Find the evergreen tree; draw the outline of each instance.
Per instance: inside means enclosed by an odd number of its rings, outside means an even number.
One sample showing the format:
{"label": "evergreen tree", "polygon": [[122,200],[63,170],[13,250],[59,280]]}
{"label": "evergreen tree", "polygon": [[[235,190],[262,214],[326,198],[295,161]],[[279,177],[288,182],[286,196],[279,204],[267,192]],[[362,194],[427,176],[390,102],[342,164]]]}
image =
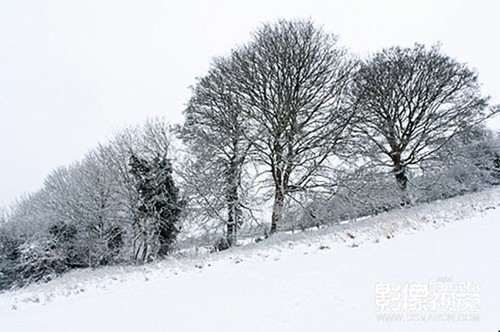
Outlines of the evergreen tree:
{"label": "evergreen tree", "polygon": [[143,230],[153,237],[148,237],[152,243],[146,243],[144,248],[149,248],[157,246],[155,250],[143,249],[143,260],[148,260],[151,255],[155,255],[164,256],[168,254],[176,237],[179,232],[179,219],[182,208],[182,202],[180,198],[179,191],[174,182],[172,175],[172,168],[169,160],[165,157],[155,157],[150,160],[143,159],[132,153],[130,157],[130,172],[134,176],[136,189],[139,195],[139,204],[138,209],[140,217],[144,222],[143,225],[149,225]]}

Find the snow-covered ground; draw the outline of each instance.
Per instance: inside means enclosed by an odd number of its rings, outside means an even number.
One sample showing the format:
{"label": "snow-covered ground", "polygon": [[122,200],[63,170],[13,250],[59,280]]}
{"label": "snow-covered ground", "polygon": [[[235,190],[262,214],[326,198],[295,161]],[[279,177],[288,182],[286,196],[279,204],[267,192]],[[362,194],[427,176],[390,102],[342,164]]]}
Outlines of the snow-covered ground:
{"label": "snow-covered ground", "polygon": [[0,294],[0,332],[155,331],[439,331],[499,331],[500,324],[500,187],[488,191],[383,214],[356,222],[298,234],[280,234],[266,241],[215,254],[171,259],[141,267],[117,267],[72,272],[46,284],[33,285],[25,289]]}

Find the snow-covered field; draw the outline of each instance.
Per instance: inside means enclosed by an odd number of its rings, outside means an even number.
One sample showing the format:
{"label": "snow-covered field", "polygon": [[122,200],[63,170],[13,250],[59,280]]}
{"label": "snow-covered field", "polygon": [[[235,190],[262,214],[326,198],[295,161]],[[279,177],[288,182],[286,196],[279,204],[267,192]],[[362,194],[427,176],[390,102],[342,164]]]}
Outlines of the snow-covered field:
{"label": "snow-covered field", "polygon": [[500,324],[500,187],[488,191],[383,214],[356,222],[298,234],[280,234],[266,241],[215,254],[171,259],[141,267],[116,267],[72,272],[50,283],[31,286],[21,290],[0,294],[0,332],[155,331],[439,331],[499,331]]}

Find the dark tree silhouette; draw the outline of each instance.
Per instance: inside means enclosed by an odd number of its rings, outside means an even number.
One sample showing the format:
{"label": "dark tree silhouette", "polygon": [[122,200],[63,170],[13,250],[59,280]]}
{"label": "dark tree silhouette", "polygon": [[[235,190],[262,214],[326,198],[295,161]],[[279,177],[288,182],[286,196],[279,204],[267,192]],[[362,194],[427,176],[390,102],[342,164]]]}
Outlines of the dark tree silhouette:
{"label": "dark tree silhouette", "polygon": [[[147,219],[151,222],[145,224],[151,225],[153,230],[143,229],[148,232],[151,231],[154,236],[153,240],[157,239],[159,243],[159,247],[156,253],[160,256],[164,256],[168,254],[174,241],[179,231],[179,217],[182,210],[182,202],[180,198],[179,191],[174,182],[172,175],[172,169],[170,163],[166,157],[155,157],[151,160],[147,160],[136,156],[135,154],[131,154],[130,159],[130,171],[136,180],[135,184],[139,197],[140,202],[138,209],[142,219]],[[147,248],[143,251],[143,256],[148,252]],[[147,256],[142,260],[148,260]]]}

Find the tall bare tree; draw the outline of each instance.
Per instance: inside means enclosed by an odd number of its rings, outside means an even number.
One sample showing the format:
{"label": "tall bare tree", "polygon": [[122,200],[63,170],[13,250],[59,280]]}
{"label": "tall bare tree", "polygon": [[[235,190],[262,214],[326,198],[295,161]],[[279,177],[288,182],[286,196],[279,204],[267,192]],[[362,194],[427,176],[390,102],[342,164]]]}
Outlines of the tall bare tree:
{"label": "tall bare tree", "polygon": [[[194,157],[193,162],[190,167],[184,171],[186,180],[190,182],[195,195],[201,199],[194,201],[206,208],[204,214],[223,221],[226,227],[225,243],[220,243],[223,247],[232,246],[236,243],[238,227],[242,221],[242,205],[240,192],[241,188],[243,168],[252,144],[252,140],[248,140],[245,134],[248,124],[237,96],[228,76],[231,69],[227,59],[219,58],[214,61],[208,74],[198,80],[187,108],[184,112],[186,119],[184,124],[179,130],[180,135],[189,148]],[[225,209],[226,213],[220,211],[220,208]]]}
{"label": "tall bare tree", "polygon": [[315,185],[314,177],[334,153],[345,137],[346,130],[351,118],[351,112],[344,107],[345,91],[356,63],[348,59],[346,51],[338,47],[336,37],[325,32],[311,21],[305,20],[282,20],[272,24],[266,24],[256,31],[251,42],[233,52],[231,59],[231,86],[236,89],[245,113],[251,120],[255,148],[261,162],[267,166],[272,178],[274,196],[271,226],[271,233],[276,232],[282,220],[285,198],[295,190],[303,190]]}
{"label": "tall bare tree", "polygon": [[403,203],[407,202],[406,191],[408,180],[407,168],[418,164],[432,157],[456,134],[481,122],[498,111],[498,107],[488,108],[488,98],[481,96],[477,75],[465,65],[442,53],[437,45],[429,49],[422,45],[417,44],[410,48],[394,47],[384,49],[363,63],[357,71],[352,89],[352,103],[358,114],[358,130],[371,144],[366,147],[372,147],[383,156],[382,164],[390,167],[403,194]]}

